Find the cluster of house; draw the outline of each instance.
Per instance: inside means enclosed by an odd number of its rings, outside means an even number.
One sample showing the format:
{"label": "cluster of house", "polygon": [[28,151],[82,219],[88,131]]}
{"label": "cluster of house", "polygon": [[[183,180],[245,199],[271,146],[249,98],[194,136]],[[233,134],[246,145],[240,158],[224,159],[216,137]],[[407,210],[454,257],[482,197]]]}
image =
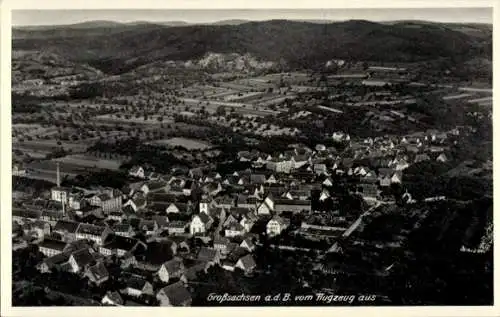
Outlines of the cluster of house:
{"label": "cluster of house", "polygon": [[[342,152],[319,144],[313,150],[301,145],[294,145],[286,152],[273,155],[256,152],[240,152],[237,160],[249,163],[250,168],[222,175],[216,171],[199,168],[163,175],[137,165],[129,171],[131,182],[121,189],[100,187],[92,188],[67,188],[58,185],[51,190],[50,197],[15,203],[13,210],[13,220],[30,242],[38,244],[39,249],[46,257],[39,265],[40,272],[50,272],[54,267],[87,277],[91,283],[101,285],[109,279],[108,260],[117,257],[122,268],[132,267],[152,274],[165,285],[155,290],[149,280],[139,274],[123,277],[127,286],[120,290],[111,289],[102,300],[103,304],[124,305],[124,297],[156,296],[162,305],[189,305],[192,301],[188,285],[215,264],[228,271],[240,270],[249,275],[258,267],[253,253],[262,234],[272,238],[291,228],[290,215],[301,214],[307,219],[294,231],[307,238],[334,237],[346,231],[350,221],[343,215],[335,215],[334,204],[337,198],[335,184],[343,178],[354,179],[357,185],[355,192],[368,201],[378,201],[383,189],[403,182],[403,171],[412,164],[430,160],[446,162],[447,147],[458,131],[443,133],[429,131],[397,138],[378,138],[354,141],[346,134],[337,133],[336,138],[350,145]],[[25,247],[27,243],[17,239],[13,249]]]}
{"label": "cluster of house", "polygon": [[[156,297],[160,304],[166,306],[189,306],[192,300],[188,285],[197,279],[200,272],[206,272],[211,266],[218,265],[229,271],[239,270],[249,275],[257,266],[252,254],[256,246],[251,237],[241,238],[239,243],[224,237],[215,238],[209,246],[204,244],[200,247],[195,247],[186,235],[171,236],[167,235],[160,235],[144,241],[131,237],[120,235],[109,228],[70,221],[60,220],[45,232],[46,237],[38,243],[39,251],[47,257],[37,267],[41,273],[49,273],[55,268],[76,274],[88,278],[89,283],[99,286],[107,287],[105,283],[111,278],[108,270],[110,258],[116,258],[122,270],[131,267],[135,269],[134,273],[122,271],[120,278],[123,282],[122,289],[110,289],[102,299],[102,304],[121,306],[125,304],[127,298],[136,303],[140,297]],[[145,276],[153,276],[154,280],[161,281],[161,287],[154,287],[153,282]]]}

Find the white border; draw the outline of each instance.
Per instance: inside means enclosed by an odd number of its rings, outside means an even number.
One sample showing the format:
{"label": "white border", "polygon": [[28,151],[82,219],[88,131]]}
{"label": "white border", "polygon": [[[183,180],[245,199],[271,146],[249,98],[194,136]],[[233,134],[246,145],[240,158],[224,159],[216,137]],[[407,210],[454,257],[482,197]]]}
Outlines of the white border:
{"label": "white border", "polygon": [[[498,0],[444,0],[440,1],[414,0],[378,0],[339,0],[335,1],[315,0],[302,1],[264,0],[245,1],[241,0],[219,0],[213,1],[203,0],[174,0],[166,2],[151,0],[132,1],[128,0],[45,0],[39,1],[17,0],[1,3],[0,20],[1,43],[0,48],[0,92],[1,170],[0,195],[1,243],[1,316],[86,316],[103,314],[113,316],[158,316],[173,315],[198,316],[202,314],[214,316],[233,316],[243,317],[263,314],[304,316],[314,315],[335,316],[483,316],[500,316],[499,306],[479,307],[359,307],[354,308],[338,307],[326,308],[328,307],[240,308],[166,308],[142,307],[127,308],[69,307],[43,307],[25,308],[11,307],[11,218],[11,145],[10,100],[11,24],[10,9],[194,9],[289,9],[298,8],[302,9],[329,8],[415,8],[494,7],[493,21],[500,21],[500,15],[498,11]],[[498,76],[499,66],[494,62],[494,96],[499,89]],[[494,32],[494,61],[498,61],[499,53],[498,33]],[[495,137],[494,142],[494,157],[498,157],[499,148]],[[500,125],[494,124],[495,135],[500,135]],[[499,273],[494,271],[495,283],[499,280]],[[500,176],[494,166],[494,180]],[[494,213],[498,214],[498,204],[494,204]],[[495,242],[495,261],[499,245]],[[497,217],[494,217],[494,227],[497,227]],[[496,185],[493,193],[500,194]],[[496,299],[499,288],[494,287]],[[494,110],[494,118],[498,115]],[[497,104],[496,97],[493,105]],[[494,25],[495,31],[498,25]]]}
{"label": "white border", "polygon": [[306,1],[294,0],[254,0],[250,1],[238,0],[219,0],[215,1],[199,0],[173,0],[169,1],[153,0],[143,0],[139,1],[125,0],[108,0],[104,1],[96,0],[75,0],[71,1],[61,0],[47,0],[43,1],[23,0],[12,0],[5,2],[13,9],[126,9],[296,9],[294,8],[307,9],[346,8],[418,8],[473,7],[492,7],[495,0],[443,0],[439,1],[419,0],[338,0],[334,1],[324,0],[310,0]]}

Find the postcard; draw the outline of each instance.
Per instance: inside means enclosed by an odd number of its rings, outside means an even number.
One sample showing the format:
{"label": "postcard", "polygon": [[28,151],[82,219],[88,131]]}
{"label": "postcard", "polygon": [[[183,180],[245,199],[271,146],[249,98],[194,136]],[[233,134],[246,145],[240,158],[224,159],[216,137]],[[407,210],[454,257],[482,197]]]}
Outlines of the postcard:
{"label": "postcard", "polygon": [[392,1],[327,4],[296,2],[256,3],[230,2],[147,3],[66,4],[9,2],[2,9],[2,316],[126,314],[232,315],[279,314],[434,316],[493,316],[500,311],[494,305],[493,65],[494,2],[469,3]]}

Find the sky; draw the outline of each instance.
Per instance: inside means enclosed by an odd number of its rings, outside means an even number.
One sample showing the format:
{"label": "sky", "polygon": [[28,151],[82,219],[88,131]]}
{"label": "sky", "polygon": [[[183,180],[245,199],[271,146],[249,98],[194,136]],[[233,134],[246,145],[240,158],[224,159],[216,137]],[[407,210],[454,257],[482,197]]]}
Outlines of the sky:
{"label": "sky", "polygon": [[103,20],[127,23],[137,21],[162,22],[175,21],[182,21],[190,23],[208,23],[231,19],[254,20],[288,19],[295,20],[327,20],[340,21],[354,19],[360,19],[376,21],[411,20],[423,20],[439,22],[456,22],[493,23],[493,8],[399,8],[393,9],[383,8],[369,9],[365,8],[359,9],[278,9],[265,10],[259,9],[245,10],[241,9],[221,10],[181,10],[177,9],[161,10],[124,9],[118,10],[12,10],[12,26],[41,25],[55,25],[72,24],[96,20]]}

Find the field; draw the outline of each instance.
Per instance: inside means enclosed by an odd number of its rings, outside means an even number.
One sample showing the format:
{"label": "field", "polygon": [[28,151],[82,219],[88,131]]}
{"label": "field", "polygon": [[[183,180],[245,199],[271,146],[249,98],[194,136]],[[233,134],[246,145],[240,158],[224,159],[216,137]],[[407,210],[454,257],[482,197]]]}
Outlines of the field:
{"label": "field", "polygon": [[53,127],[43,127],[39,124],[22,124],[17,123],[19,124],[13,124],[12,127],[12,131],[13,137],[19,136],[30,137],[52,135],[57,134],[57,128]]}
{"label": "field", "polygon": [[21,143],[13,142],[12,146],[14,150],[15,149],[21,150],[27,152],[37,153],[41,155],[50,153],[56,150],[61,146],[65,151],[82,152],[86,151],[88,145],[80,143],[61,142],[61,145],[58,145],[56,140],[37,140],[35,141],[25,141]]}
{"label": "field", "polygon": [[[49,160],[42,160],[44,161],[33,162],[26,165],[27,169],[30,176],[42,175],[45,177],[51,177],[51,175],[56,176],[57,165],[55,161]],[[67,163],[60,163],[60,171],[62,176],[68,175],[71,176],[75,176],[79,174],[84,173],[92,169],[76,165]]]}
{"label": "field", "polygon": [[164,140],[160,140],[154,141],[155,144],[166,145],[174,147],[179,146],[186,148],[188,150],[206,150],[212,147],[212,145],[206,142],[200,141],[198,140],[188,139],[180,137],[174,137],[176,138],[172,138]]}
{"label": "field", "polygon": [[251,115],[264,116],[274,114],[278,112],[267,109],[249,104],[232,102],[228,102],[209,100],[208,101],[189,98],[181,98],[182,101],[193,110],[198,110],[205,106],[205,111],[211,114],[215,113],[218,107],[223,107],[227,111],[232,111],[233,108],[235,112],[242,114],[247,114]]}
{"label": "field", "polygon": [[265,94],[262,92],[250,92],[246,93],[232,94],[224,96],[224,99],[228,101],[233,101],[246,102],[254,99],[258,99],[258,98],[263,96]]}
{"label": "field", "polygon": [[96,120],[100,122],[111,123],[124,123],[147,124],[155,124],[159,125],[163,123],[170,123],[174,122],[170,119],[163,117],[163,121],[157,121],[160,116],[156,115],[152,116],[148,116],[147,121],[146,119],[145,121],[143,116],[138,117],[132,116],[128,119],[123,116],[123,115],[119,118],[114,115],[113,115],[107,114],[109,115],[101,115],[96,117]]}
{"label": "field", "polygon": [[98,158],[86,155],[70,155],[63,157],[52,160],[54,161],[64,163],[77,166],[87,167],[91,167],[103,169],[114,170],[118,170],[123,162],[116,160]]}

